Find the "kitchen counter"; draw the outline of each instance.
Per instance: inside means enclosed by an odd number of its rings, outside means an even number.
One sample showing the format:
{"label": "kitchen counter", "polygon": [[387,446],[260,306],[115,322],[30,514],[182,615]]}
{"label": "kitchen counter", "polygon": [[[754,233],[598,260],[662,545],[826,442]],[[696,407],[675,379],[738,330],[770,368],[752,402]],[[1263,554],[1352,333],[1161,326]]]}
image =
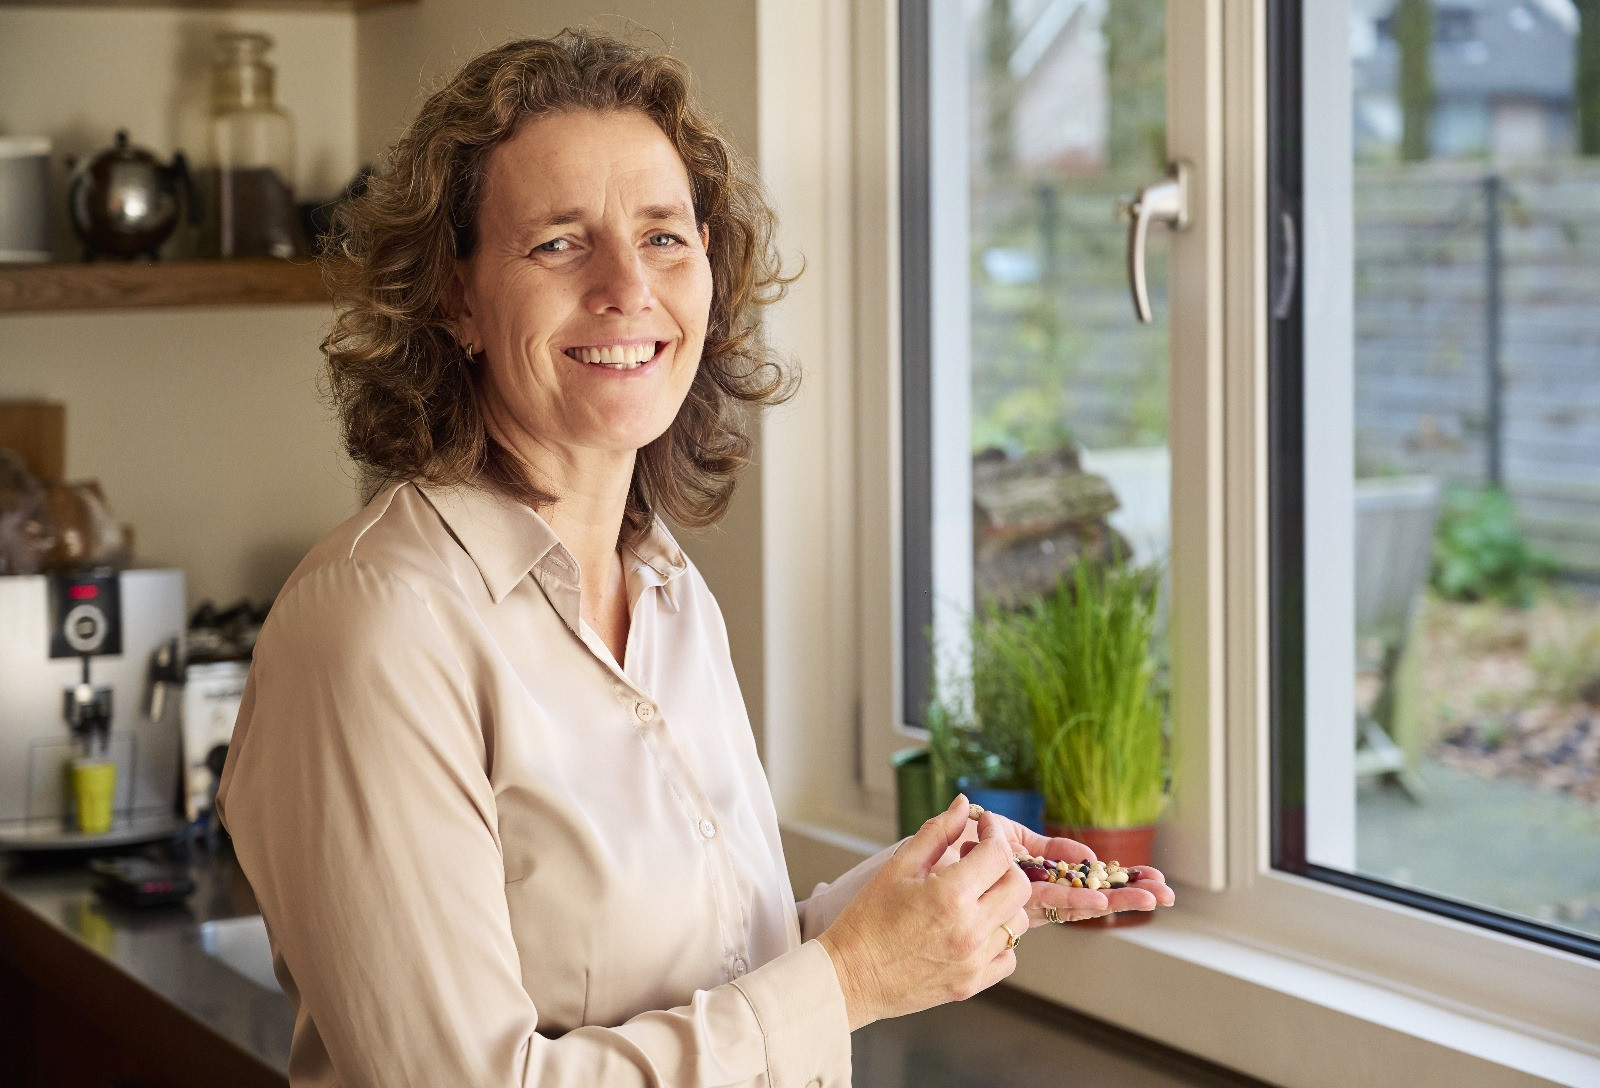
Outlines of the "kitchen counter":
{"label": "kitchen counter", "polygon": [[254,898],[229,850],[223,849],[190,862],[197,891],[182,904],[142,908],[116,906],[95,895],[83,859],[43,861],[17,854],[0,861],[0,1021],[12,1029],[0,1035],[1,1083],[89,1083],[158,1085],[164,1088],[225,1084],[251,1088],[286,1088],[293,1011],[283,995],[252,982],[204,950],[201,927],[204,922],[255,914]]}
{"label": "kitchen counter", "polygon": [[[60,1088],[65,1085],[118,1088],[284,1088],[294,1016],[286,999],[237,973],[204,949],[203,924],[255,914],[254,898],[230,852],[224,850],[190,865],[198,889],[183,905],[137,909],[114,906],[95,895],[82,860],[45,866],[20,858],[0,859],[0,1083],[10,1088]],[[1054,1083],[1059,1068],[1072,1067],[1085,1082],[1263,1088],[1252,1081],[1001,987],[970,1001],[872,1025],[855,1037],[856,1084],[862,1088],[918,1088],[934,1080],[954,1086],[1005,1088]]]}

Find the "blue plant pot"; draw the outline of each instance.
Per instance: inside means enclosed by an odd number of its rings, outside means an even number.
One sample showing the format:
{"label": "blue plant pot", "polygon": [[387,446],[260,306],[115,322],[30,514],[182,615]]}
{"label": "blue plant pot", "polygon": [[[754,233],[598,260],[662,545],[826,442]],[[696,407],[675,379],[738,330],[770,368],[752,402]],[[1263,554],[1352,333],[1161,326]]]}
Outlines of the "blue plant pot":
{"label": "blue plant pot", "polygon": [[974,784],[968,779],[963,779],[957,784],[970,802],[999,815],[1004,816],[1037,832],[1043,833],[1045,806],[1043,794],[1037,791],[992,788]]}

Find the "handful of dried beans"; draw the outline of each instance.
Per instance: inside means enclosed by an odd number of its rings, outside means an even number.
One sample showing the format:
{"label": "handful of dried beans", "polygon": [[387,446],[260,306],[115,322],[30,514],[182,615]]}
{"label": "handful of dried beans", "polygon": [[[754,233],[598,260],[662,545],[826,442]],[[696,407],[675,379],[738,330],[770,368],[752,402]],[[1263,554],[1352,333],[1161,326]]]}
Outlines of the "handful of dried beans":
{"label": "handful of dried beans", "polygon": [[1031,881],[1053,883],[1094,890],[1103,890],[1123,887],[1137,879],[1137,870],[1128,870],[1115,861],[1104,862],[1097,860],[1078,863],[1071,863],[1027,855],[1014,855],[1014,859]]}
{"label": "handful of dried beans", "polygon": [[[1047,882],[1094,890],[1119,888],[1138,880],[1138,871],[1125,869],[1116,861],[1103,862],[1098,860],[1076,863],[1057,861],[1029,855],[1014,855],[1013,859],[1033,882]],[[980,806],[972,804],[969,808],[969,819],[976,820],[984,811]]]}

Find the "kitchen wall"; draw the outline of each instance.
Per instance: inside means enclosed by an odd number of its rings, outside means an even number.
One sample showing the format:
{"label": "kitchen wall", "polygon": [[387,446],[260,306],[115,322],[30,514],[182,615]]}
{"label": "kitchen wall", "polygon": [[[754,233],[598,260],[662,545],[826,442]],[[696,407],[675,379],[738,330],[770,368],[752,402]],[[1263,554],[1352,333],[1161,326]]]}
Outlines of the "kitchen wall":
{"label": "kitchen wall", "polygon": [[67,404],[67,469],[71,479],[97,478],[116,515],[134,526],[139,564],[178,567],[186,571],[190,603],[209,596],[223,605],[243,596],[269,601],[311,542],[358,507],[352,477],[336,451],[336,433],[317,396],[318,341],[328,316],[320,306],[217,310],[141,311],[0,318],[0,399],[57,399]]}
{"label": "kitchen wall", "polygon": [[[210,64],[217,30],[263,30],[277,42],[269,56],[277,68],[277,99],[295,120],[297,133],[297,192],[304,198],[336,194],[358,166],[356,95],[356,17],[343,13],[295,13],[0,6],[0,135],[49,135],[55,143],[57,182],[65,182],[65,159],[111,145],[117,128],[128,129],[131,141],[165,158],[179,148],[196,164],[206,157]],[[76,256],[76,244],[68,230],[63,198],[54,209],[54,236],[60,256]]]}
{"label": "kitchen wall", "polygon": [[[140,562],[181,566],[188,573],[191,599],[270,598],[304,549],[357,506],[352,474],[337,453],[337,433],[317,393],[318,343],[328,319],[324,308],[311,306],[0,316],[0,398],[56,398],[68,404],[68,472],[74,478],[99,478],[118,515],[136,527]],[[756,148],[756,5],[753,0],[560,0],[532,5],[516,0],[424,0],[356,15],[0,7],[0,134],[49,134],[61,156],[108,146],[116,127],[164,157],[179,148],[203,157],[208,42],[219,27],[261,29],[274,36],[280,101],[296,120],[301,196],[328,196],[399,134],[424,92],[470,56],[514,36],[548,34],[568,25],[587,25],[666,47],[688,63],[708,104],[747,154]],[[753,471],[722,526],[680,537],[724,605],[737,668],[759,732],[762,695],[761,494]],[[54,233],[60,256],[71,256],[75,247],[58,207]]]}
{"label": "kitchen wall", "polygon": [[706,102],[723,121],[737,143],[752,155],[756,145],[756,1],[752,0],[550,0],[533,5],[521,0],[420,0],[416,3],[371,10],[361,16],[357,45],[359,98],[357,135],[363,156],[369,158],[391,143],[427,91],[472,56],[515,37],[549,35],[567,26],[584,26],[667,50],[687,63]]}
{"label": "kitchen wall", "polygon": [[[357,507],[350,477],[338,460],[335,431],[316,393],[317,343],[328,318],[325,306],[125,311],[0,316],[0,398],[61,400],[67,404],[67,471],[74,479],[97,478],[119,518],[134,525],[140,563],[182,567],[188,576],[190,599],[270,599],[307,545]],[[275,37],[279,100],[297,122],[298,192],[309,197],[336,193],[357,168],[354,15],[0,7],[0,134],[48,134],[56,144],[58,181],[64,180],[64,157],[110,146],[116,128],[164,158],[180,148],[203,162],[211,39],[218,28],[260,29]],[[59,257],[77,256],[59,200],[53,232]]]}

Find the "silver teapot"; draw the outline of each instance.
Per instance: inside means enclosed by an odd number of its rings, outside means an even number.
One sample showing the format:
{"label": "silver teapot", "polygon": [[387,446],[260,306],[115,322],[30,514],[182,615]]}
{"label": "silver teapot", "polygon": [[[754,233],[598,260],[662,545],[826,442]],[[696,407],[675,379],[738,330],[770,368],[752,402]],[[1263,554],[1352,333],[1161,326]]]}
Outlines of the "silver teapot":
{"label": "silver teapot", "polygon": [[145,256],[155,258],[160,246],[171,236],[186,205],[191,222],[198,222],[198,208],[188,166],[181,152],[175,153],[170,164],[161,163],[150,151],[129,144],[127,131],[117,131],[115,146],[98,152],[75,165],[68,183],[68,200],[71,223],[83,242],[86,261],[102,255],[130,258]]}

